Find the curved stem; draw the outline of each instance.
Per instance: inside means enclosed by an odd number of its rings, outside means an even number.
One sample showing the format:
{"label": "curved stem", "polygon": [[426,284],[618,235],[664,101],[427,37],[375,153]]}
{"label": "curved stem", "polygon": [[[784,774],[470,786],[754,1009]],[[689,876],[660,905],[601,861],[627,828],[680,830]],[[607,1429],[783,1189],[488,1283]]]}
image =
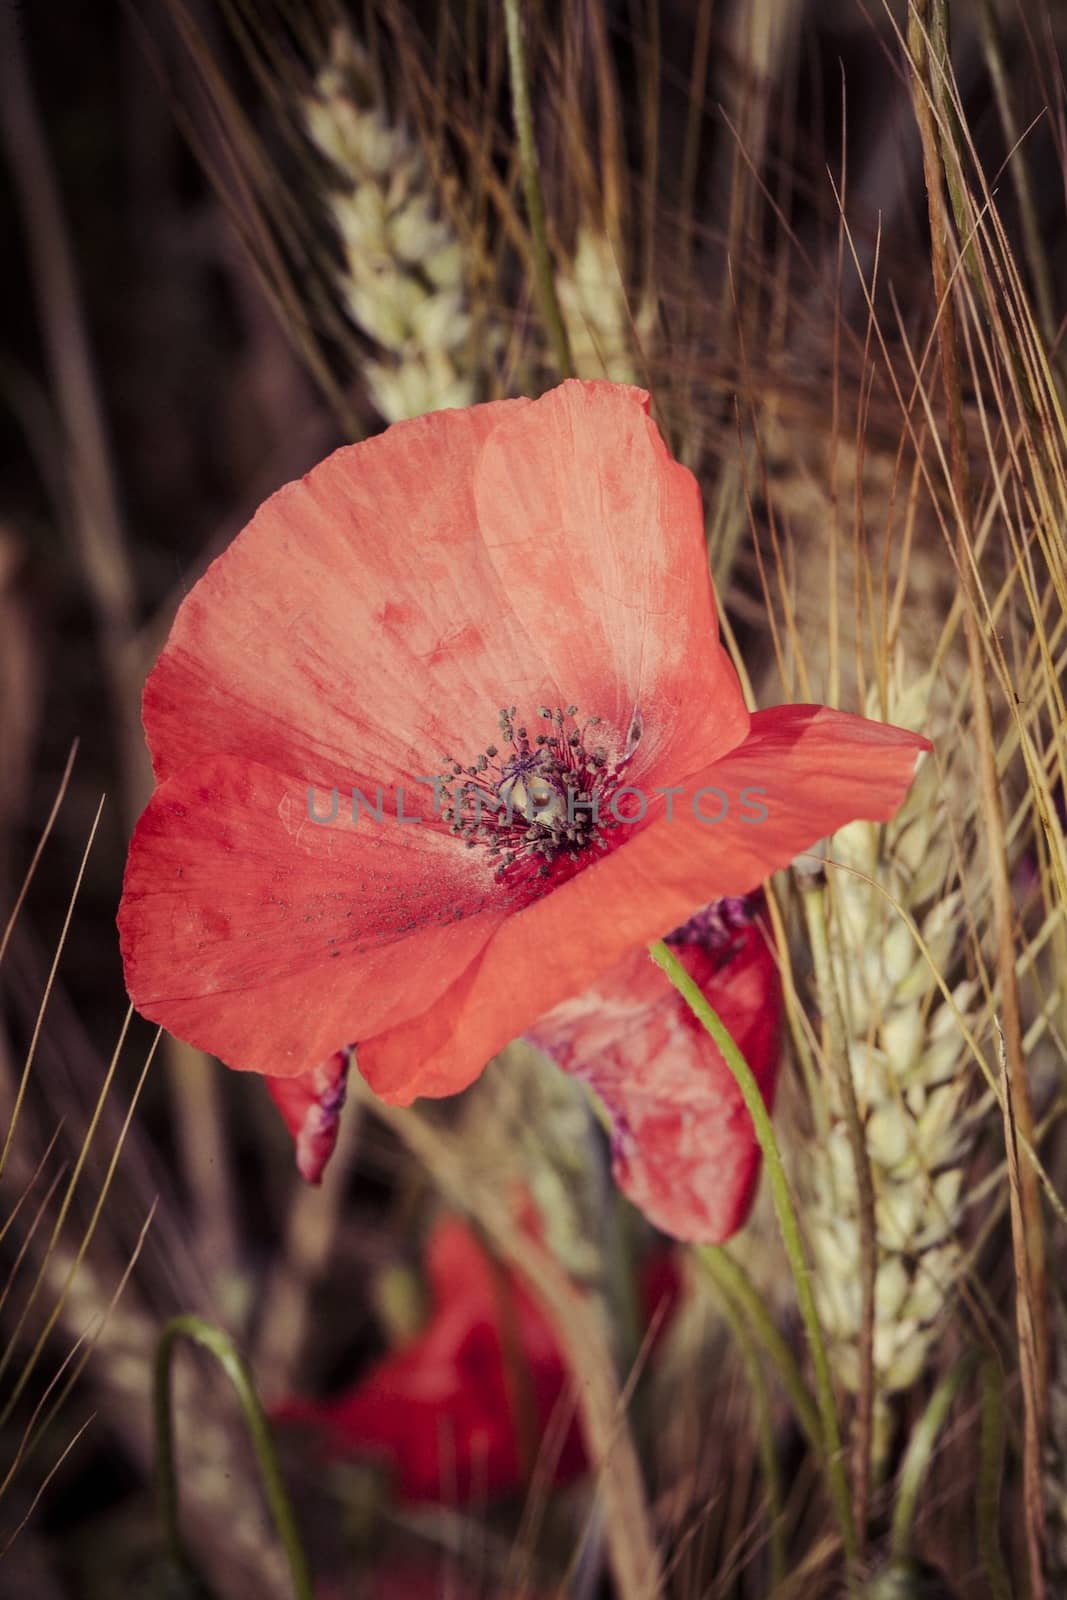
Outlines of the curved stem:
{"label": "curved stem", "polygon": [[817,1403],[822,1424],[828,1485],[850,1566],[856,1559],[857,1543],[827,1353],[818,1318],[800,1228],[771,1121],[756,1079],[725,1026],[677,957],[662,940],[649,946],[652,958],[676,988],[719,1049],[736,1080],[762,1152],[782,1238],[793,1278],[798,1306],[805,1327],[813,1363]]}
{"label": "curved stem", "polygon": [[710,1278],[724,1300],[729,1300],[747,1321],[747,1325],[775,1370],[798,1422],[820,1462],[824,1462],[825,1445],[820,1414],[791,1349],[779,1331],[768,1308],[739,1263],[720,1245],[695,1246],[695,1256],[702,1269]]}
{"label": "curved stem", "polygon": [[267,1419],[247,1366],[227,1334],[195,1315],[180,1315],[171,1319],[163,1329],[156,1355],[153,1398],[156,1427],[159,1508],[170,1554],[176,1565],[185,1570],[191,1562],[179,1528],[178,1487],[175,1460],[171,1375],[174,1347],[184,1337],[208,1350],[221,1365],[237,1394],[260,1470],[273,1521],[287,1556],[295,1600],[315,1600],[311,1574],[279,1467]]}
{"label": "curved stem", "polygon": [[560,376],[566,378],[575,375],[568,337],[557,295],[548,242],[534,135],[523,35],[521,0],[503,0],[508,44],[513,113],[517,132],[519,161],[532,239],[536,275],[542,316],[553,347]]}
{"label": "curved stem", "polygon": [[998,1542],[999,1496],[1004,1436],[1003,1381],[996,1357],[991,1352],[971,1351],[963,1356],[937,1387],[912,1433],[901,1471],[890,1537],[891,1555],[897,1562],[909,1558],[919,1497],[935,1447],[957,1395],[976,1371],[980,1374],[981,1424],[976,1510],[978,1542],[983,1569],[995,1600],[1010,1600],[1011,1587]]}
{"label": "curved stem", "polygon": [[962,1358],[938,1385],[917,1424],[912,1431],[900,1475],[890,1539],[891,1555],[898,1560],[903,1560],[909,1555],[919,1494],[939,1436],[957,1395],[974,1370],[979,1358],[976,1352],[970,1352]]}
{"label": "curved stem", "polygon": [[[723,1312],[745,1364],[750,1386],[760,1448],[761,1463],[767,1493],[770,1554],[770,1577],[772,1589],[783,1583],[787,1573],[786,1553],[783,1532],[782,1484],[766,1383],[759,1357],[753,1343],[753,1330],[746,1322],[746,1312],[727,1285],[731,1282],[728,1273],[716,1276],[721,1259],[730,1260],[719,1247],[698,1247],[697,1256],[718,1286]],[[816,1414],[815,1448],[821,1448]]]}

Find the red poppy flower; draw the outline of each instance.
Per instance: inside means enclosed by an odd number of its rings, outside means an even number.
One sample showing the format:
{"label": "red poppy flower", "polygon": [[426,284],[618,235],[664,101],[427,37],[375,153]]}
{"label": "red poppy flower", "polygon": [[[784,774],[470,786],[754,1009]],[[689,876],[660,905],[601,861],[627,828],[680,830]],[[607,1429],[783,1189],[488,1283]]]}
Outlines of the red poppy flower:
{"label": "red poppy flower", "polygon": [[310,1074],[355,1040],[361,1073],[385,1100],[458,1092],[508,1040],[714,897],[742,895],[851,818],[888,819],[908,788],[923,738],[818,706],[777,707],[750,716],[717,633],[696,480],[668,455],[639,389],[571,380],[542,397],[431,414],[339,451],[272,497],[187,596],[145,689],[144,718],[158,785],[131,842],[119,922],[128,988],[139,1011],[233,1066],[288,1079]]}
{"label": "red poppy flower", "polygon": [[[734,1076],[713,1041],[661,971],[641,950],[630,955],[581,994],[563,1002],[528,1031],[528,1037],[568,1072],[588,1082],[598,1093],[612,1121],[613,1168],[618,1185],[653,1223],[679,1239],[722,1243],[744,1223],[755,1193],[761,1152]],[[715,902],[667,937],[676,954],[719,1015],[747,1061],[768,1104],[772,1104],[781,1046],[782,988],[776,959],[760,920],[762,896]]]}
{"label": "red poppy flower", "polygon": [[[330,1455],[379,1457],[392,1471],[395,1490],[402,1500],[463,1503],[522,1490],[533,1459],[523,1462],[519,1408],[528,1404],[531,1454],[539,1448],[561,1407],[568,1408],[554,1423],[563,1430],[552,1446],[552,1481],[560,1486],[572,1481],[588,1467],[580,1429],[568,1392],[569,1375],[549,1323],[513,1273],[496,1271],[466,1221],[451,1216],[437,1223],[427,1245],[426,1269],[433,1310],[426,1326],[416,1337],[378,1361],[352,1390],[330,1401],[289,1401],[276,1414],[281,1421],[309,1422],[319,1428]],[[675,1302],[677,1283],[664,1277],[655,1287],[660,1323]]]}

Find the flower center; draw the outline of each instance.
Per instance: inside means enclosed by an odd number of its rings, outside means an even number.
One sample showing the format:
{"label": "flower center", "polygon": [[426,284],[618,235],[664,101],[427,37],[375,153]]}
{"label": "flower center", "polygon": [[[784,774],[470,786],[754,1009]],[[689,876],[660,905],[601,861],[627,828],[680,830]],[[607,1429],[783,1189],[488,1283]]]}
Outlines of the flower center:
{"label": "flower center", "polygon": [[611,761],[608,746],[598,737],[599,716],[580,720],[577,706],[538,709],[541,730],[531,737],[525,724],[518,722],[516,706],[500,710],[500,744],[489,744],[472,764],[445,755],[446,769],[440,776],[441,816],[470,850],[482,845],[496,862],[495,880],[533,899],[568,878],[619,841],[612,839],[626,815],[616,816],[610,804],[639,732],[631,731],[630,747],[619,760]]}

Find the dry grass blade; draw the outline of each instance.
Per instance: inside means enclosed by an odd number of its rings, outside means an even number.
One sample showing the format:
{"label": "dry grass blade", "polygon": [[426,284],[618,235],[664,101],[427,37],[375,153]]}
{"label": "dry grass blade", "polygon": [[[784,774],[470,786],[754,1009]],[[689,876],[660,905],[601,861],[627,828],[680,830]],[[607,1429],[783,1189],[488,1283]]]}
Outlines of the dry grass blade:
{"label": "dry grass blade", "polygon": [[9,1157],[29,1079],[49,997],[54,983],[60,960],[70,928],[76,903],[105,802],[101,796],[84,850],[47,980],[14,1102],[11,1111],[3,1148],[0,1152],[0,1178],[2,1178]]}
{"label": "dry grass blade", "polygon": [[1045,1513],[1040,1441],[1040,1420],[1037,1414],[1037,1397],[1040,1391],[1039,1354],[1034,1317],[1034,1296],[1030,1276],[1030,1258],[1027,1244],[1012,1089],[1004,1040],[998,1021],[1003,1095],[1004,1136],[1007,1164],[1013,1256],[1016,1278],[1016,1308],[1024,1409],[1023,1465],[1026,1544],[1031,1600],[1046,1600],[1043,1555]]}
{"label": "dry grass blade", "polygon": [[[51,1331],[61,1314],[64,1302],[98,1225],[142,1088],[161,1036],[161,1030],[157,1034],[145,1061],[106,1171],[99,1196],[60,1293],[7,1399],[0,1410],[0,1427],[6,1421],[32,1375]],[[17,1321],[8,1348],[0,1359],[0,1378],[6,1369],[19,1337],[44,1282],[48,1259],[58,1242],[89,1154],[105,1100],[115,1075],[132,1012],[130,1008],[110,1064],[51,1233],[43,1261]]]}
{"label": "dry grass blade", "polygon": [[89,589],[95,604],[121,744],[126,801],[131,825],[149,790],[149,765],[138,714],[140,664],[130,650],[135,634],[135,591],[129,567],[88,341],[77,286],[73,254],[50,157],[32,89],[21,26],[14,6],[5,6],[0,17],[0,122],[11,172],[18,190],[51,366],[55,399],[63,419],[69,477],[65,488]]}
{"label": "dry grass blade", "polygon": [[[151,770],[140,717],[140,696],[145,665],[138,648],[137,595],[88,334],[78,288],[72,244],[30,78],[22,30],[14,7],[6,6],[0,18],[0,120],[12,174],[20,196],[26,238],[50,362],[53,396],[63,422],[67,481],[64,486],[67,513],[76,538],[87,588],[94,605],[120,743],[121,801],[127,827],[131,831],[151,789]],[[171,1063],[170,1083],[190,1178],[205,1199],[200,1212],[214,1220],[206,1258],[231,1263],[236,1256],[232,1198],[222,1188],[228,1168],[214,1132],[222,1119],[200,1116],[204,1103],[215,1097],[214,1077],[203,1056],[186,1045],[168,1041],[166,1050]]]}
{"label": "dry grass blade", "polygon": [[75,742],[68,757],[54,801],[17,895],[0,940],[0,963],[7,949],[18,917],[67,792],[77,752],[77,742]]}
{"label": "dry grass blade", "polygon": [[[930,219],[932,268],[939,307],[938,339],[948,412],[953,508],[957,523],[957,564],[964,595],[964,624],[972,683],[972,703],[993,904],[1000,1000],[1015,1112],[1022,1135],[1032,1144],[1033,1118],[1022,1047],[1022,1032],[1015,964],[1012,896],[993,724],[986,682],[978,581],[974,565],[972,499],[963,411],[961,354],[949,253],[949,226],[943,189],[945,174],[936,116],[938,104],[945,105],[941,79],[948,71],[946,14],[942,0],[910,0],[908,38],[915,78],[915,104],[922,140]],[[1037,1354],[1032,1420],[1040,1438],[1047,1380],[1048,1349],[1043,1223],[1036,1175],[1028,1162],[1022,1167],[1022,1196]],[[939,16],[942,45],[941,61],[933,61],[931,33]]]}
{"label": "dry grass blade", "polygon": [[[32,1219],[23,1232],[22,1239],[7,1276],[7,1280],[0,1294],[0,1312],[2,1312],[14,1285],[23,1262],[31,1246],[56,1190],[66,1173],[66,1165],[57,1170],[40,1201]],[[37,1168],[23,1189],[4,1226],[3,1234],[15,1220],[32,1191],[38,1177],[48,1159],[59,1133],[58,1128],[53,1135],[48,1147]]]}
{"label": "dry grass blade", "polygon": [[[0,1485],[0,1500],[10,1486],[15,1474],[39,1444],[69,1395],[96,1347],[139,1259],[155,1210],[154,1205],[142,1226],[133,1251],[110,1301],[96,1320],[96,1327],[90,1332],[89,1327],[82,1331],[40,1395],[24,1428],[14,1456]],[[59,1391],[49,1408],[44,1410],[55,1389]],[[79,1262],[73,1264],[75,1271]]]}
{"label": "dry grass blade", "polygon": [[95,1414],[90,1414],[76,1431],[54,1463],[35,1493],[25,1514],[0,1546],[0,1560],[7,1556],[15,1541],[34,1515],[41,1500],[53,1479],[95,1419]]}

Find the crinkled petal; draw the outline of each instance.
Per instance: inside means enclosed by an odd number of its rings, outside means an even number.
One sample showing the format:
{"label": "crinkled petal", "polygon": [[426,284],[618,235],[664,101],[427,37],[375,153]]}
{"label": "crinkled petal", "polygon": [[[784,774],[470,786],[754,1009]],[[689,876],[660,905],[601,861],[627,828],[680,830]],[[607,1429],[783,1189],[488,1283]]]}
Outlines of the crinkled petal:
{"label": "crinkled petal", "polygon": [[[894,814],[910,785],[919,754],[930,746],[921,736],[818,706],[784,706],[755,714],[745,743],[689,782],[668,819],[665,810],[606,857],[499,925],[483,950],[428,1011],[367,1042],[360,1052],[360,1071],[380,1096],[395,1103],[407,1103],[418,1095],[449,1095],[473,1080],[489,1058],[563,999],[581,991],[628,954],[685,922],[701,906],[720,897],[742,895],[852,819],[885,820]],[[719,788],[730,800],[722,822],[706,824],[693,815],[692,802],[702,788]],[[710,793],[698,801],[711,817],[722,807]]]}
{"label": "crinkled petal", "polygon": [[[759,1146],[735,1079],[718,1049],[665,976],[642,950],[620,963],[581,995],[564,1002],[536,1024],[528,1036],[566,1071],[588,1082],[598,1093],[612,1121],[613,1171],[622,1190],[661,1230],[686,1241],[723,1242],[743,1224],[753,1198],[760,1160]],[[739,931],[730,949],[711,953],[687,945],[676,952],[725,1024],[748,1063],[768,1104],[772,1102],[780,1051],[781,987],[775,958],[757,923]]]}
{"label": "crinkled petal", "polygon": [[294,1140],[297,1166],[302,1177],[309,1183],[319,1184],[324,1169],[335,1148],[341,1113],[344,1103],[352,1051],[346,1049],[336,1052],[312,1071],[292,1078],[267,1077],[267,1088]]}
{"label": "crinkled petal", "polygon": [[435,1000],[469,965],[504,914],[481,852],[465,852],[458,841],[425,824],[402,824],[388,816],[319,824],[308,819],[306,792],[294,781],[254,764],[223,757],[189,766],[158,789],[137,826],[128,859],[118,926],[130,998],[144,1015],[232,1066],[282,1078],[304,1075],[355,1040],[394,1026]]}

